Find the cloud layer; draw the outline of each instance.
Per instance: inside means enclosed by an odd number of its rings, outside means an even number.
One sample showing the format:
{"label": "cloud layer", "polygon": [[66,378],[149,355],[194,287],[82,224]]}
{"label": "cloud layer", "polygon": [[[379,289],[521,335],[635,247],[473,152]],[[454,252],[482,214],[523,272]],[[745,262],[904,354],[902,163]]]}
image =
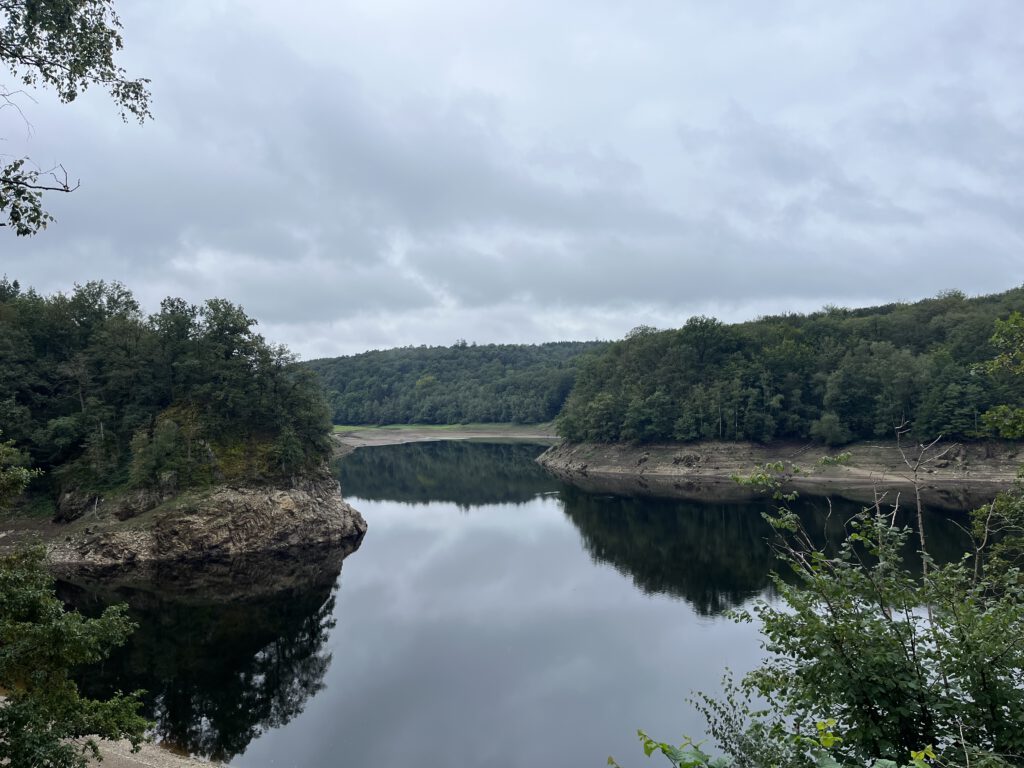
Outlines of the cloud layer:
{"label": "cloud layer", "polygon": [[44,291],[67,290],[75,280],[121,279],[151,308],[164,294],[229,297],[260,319],[265,334],[310,358],[392,345],[617,337],[637,324],[677,325],[696,312],[737,320],[763,313],[926,296],[954,286],[971,293],[999,291],[1024,282],[1024,97],[1017,82],[1024,55],[1018,36],[1024,9],[1012,1],[884,4],[654,2],[630,9],[611,2],[505,3],[306,0],[282,11],[279,3],[187,0],[171,3],[123,3],[127,68],[153,79],[153,123],[123,126],[100,92],[60,106],[43,92],[24,108],[35,129],[29,138],[15,114],[0,113],[5,154],[30,153],[41,166],[62,161],[83,184],[76,194],[48,200],[59,222],[33,240],[0,240],[0,270]]}

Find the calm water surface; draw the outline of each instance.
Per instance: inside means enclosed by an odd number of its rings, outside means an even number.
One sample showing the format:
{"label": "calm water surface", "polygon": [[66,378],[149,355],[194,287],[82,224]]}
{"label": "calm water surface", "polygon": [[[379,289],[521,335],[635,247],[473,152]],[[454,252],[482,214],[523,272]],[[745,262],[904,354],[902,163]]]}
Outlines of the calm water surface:
{"label": "calm water surface", "polygon": [[[449,768],[453,766],[602,766],[610,753],[626,766],[647,764],[634,737],[637,726],[667,740],[703,732],[703,723],[685,702],[691,690],[715,691],[726,665],[740,674],[756,664],[761,655],[756,627],[732,623],[721,612],[769,592],[769,571],[773,566],[759,504],[701,504],[588,495],[551,479],[532,462],[541,447],[448,442],[361,449],[338,464],[344,495],[367,517],[369,533],[335,579],[336,565],[272,598],[218,600],[211,595],[171,596],[154,591],[118,592],[117,599],[128,599],[141,628],[131,645],[85,679],[91,690],[146,688],[149,714],[157,719],[159,736],[181,749],[247,768],[270,766],[381,768]],[[935,516],[931,541],[955,554],[958,547],[954,526]],[[822,529],[822,511],[808,502],[801,514]],[[85,605],[110,600],[111,595],[71,594]],[[838,506],[833,522],[854,508]]]}

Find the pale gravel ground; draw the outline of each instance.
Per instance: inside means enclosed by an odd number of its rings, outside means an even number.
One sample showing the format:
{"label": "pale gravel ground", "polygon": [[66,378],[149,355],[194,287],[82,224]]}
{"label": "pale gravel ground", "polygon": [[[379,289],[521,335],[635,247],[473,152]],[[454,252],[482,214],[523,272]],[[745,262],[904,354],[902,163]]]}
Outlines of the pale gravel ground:
{"label": "pale gravel ground", "polygon": [[99,748],[103,757],[102,763],[93,761],[92,765],[104,768],[216,768],[222,764],[202,761],[177,755],[168,750],[153,744],[145,744],[138,753],[132,753],[130,743],[126,741],[114,742],[102,741]]}
{"label": "pale gravel ground", "polygon": [[444,440],[474,440],[478,441],[495,440],[501,441],[508,440],[554,443],[559,439],[550,423],[542,425],[495,425],[492,429],[487,426],[471,426],[441,429],[422,428],[415,426],[377,428],[373,427],[331,434],[335,443],[337,455],[345,455],[356,448]]}

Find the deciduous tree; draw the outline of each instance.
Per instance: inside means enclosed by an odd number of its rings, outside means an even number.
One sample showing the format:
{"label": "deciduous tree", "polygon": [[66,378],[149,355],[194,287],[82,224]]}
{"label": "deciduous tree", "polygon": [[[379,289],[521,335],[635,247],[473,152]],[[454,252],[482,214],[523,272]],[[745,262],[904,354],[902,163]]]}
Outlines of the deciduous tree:
{"label": "deciduous tree", "polygon": [[[51,87],[63,103],[71,102],[91,86],[107,90],[124,119],[134,118],[141,122],[150,117],[148,80],[130,77],[115,61],[115,55],[122,48],[121,23],[113,8],[112,0],[0,0],[0,67],[5,68],[18,84],[13,87],[0,83],[0,109],[7,106],[20,115],[20,97],[25,95],[21,88]],[[70,192],[77,188],[62,166],[43,170],[24,157],[0,157],[0,227],[8,227],[17,235],[33,235],[54,219],[43,209],[42,198],[45,191]]]}

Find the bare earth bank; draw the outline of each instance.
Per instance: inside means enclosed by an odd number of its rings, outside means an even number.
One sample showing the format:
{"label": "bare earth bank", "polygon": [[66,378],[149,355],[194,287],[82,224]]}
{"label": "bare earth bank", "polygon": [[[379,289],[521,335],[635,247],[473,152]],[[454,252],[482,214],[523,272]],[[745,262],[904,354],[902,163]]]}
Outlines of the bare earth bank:
{"label": "bare earth bank", "polygon": [[[784,462],[788,485],[811,493],[833,494],[867,503],[873,501],[876,489],[898,491],[913,488],[913,476],[894,441],[857,443],[834,451],[818,444],[794,443],[759,444],[714,442],[645,445],[561,443],[550,448],[537,461],[565,481],[592,491],[710,500],[741,500],[754,495],[730,479],[736,475],[746,475],[767,463]],[[1024,460],[1024,443],[994,441],[983,443],[939,445],[938,452],[946,451],[944,456],[922,466],[919,475],[924,500],[930,505],[961,510],[987,502],[999,491],[1011,486]],[[821,457],[842,452],[850,455],[843,465],[820,465]],[[913,461],[918,456],[917,446],[903,446],[907,456]]]}
{"label": "bare earth bank", "polygon": [[358,448],[444,440],[494,441],[516,441],[540,443],[555,443],[558,439],[552,424],[529,425],[495,424],[457,425],[439,427],[431,425],[401,425],[348,429],[333,434],[336,456],[343,456]]}

